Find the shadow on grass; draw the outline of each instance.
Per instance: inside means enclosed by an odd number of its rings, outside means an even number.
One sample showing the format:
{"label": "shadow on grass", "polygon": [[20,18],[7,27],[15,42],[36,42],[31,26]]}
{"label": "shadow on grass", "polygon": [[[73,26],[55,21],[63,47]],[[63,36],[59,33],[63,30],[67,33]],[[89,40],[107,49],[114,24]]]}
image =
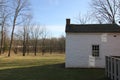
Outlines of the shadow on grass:
{"label": "shadow on grass", "polygon": [[12,69],[0,70],[0,80],[105,80],[104,75],[104,69],[65,69],[64,67],[64,63],[60,64],[56,64],[48,65],[40,66],[36,66],[25,68],[18,68]]}

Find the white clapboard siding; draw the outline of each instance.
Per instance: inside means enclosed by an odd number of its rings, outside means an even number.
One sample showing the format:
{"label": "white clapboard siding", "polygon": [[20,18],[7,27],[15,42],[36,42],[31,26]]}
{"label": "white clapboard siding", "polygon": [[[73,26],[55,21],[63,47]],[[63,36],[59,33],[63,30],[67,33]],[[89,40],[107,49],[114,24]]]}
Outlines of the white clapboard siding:
{"label": "white clapboard siding", "polygon": [[[87,68],[92,67],[101,68],[105,68],[105,56],[107,56],[111,55],[116,56],[120,55],[120,33],[66,33],[66,57],[65,64],[66,68],[71,68],[78,67]],[[92,45],[95,45],[93,44],[98,44],[100,47],[100,53],[99,57],[95,57],[94,66],[90,66],[89,56],[93,55],[92,54]],[[115,34],[116,36],[116,37],[114,36]]]}

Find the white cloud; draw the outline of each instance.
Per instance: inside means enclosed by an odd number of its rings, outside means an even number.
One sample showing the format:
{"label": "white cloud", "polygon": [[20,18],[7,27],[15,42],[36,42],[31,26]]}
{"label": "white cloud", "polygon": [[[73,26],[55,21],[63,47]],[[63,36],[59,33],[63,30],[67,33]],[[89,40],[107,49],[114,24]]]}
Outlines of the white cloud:
{"label": "white cloud", "polygon": [[[65,25],[40,25],[42,29],[43,28],[44,29],[45,28],[48,33],[47,35],[53,37],[60,37],[61,35],[65,35]],[[15,33],[20,33],[18,32],[23,31],[23,27],[21,26],[16,26],[15,31]],[[34,27],[35,27],[35,26],[34,25]],[[11,28],[10,27],[10,29],[11,29]]]}
{"label": "white cloud", "polygon": [[48,30],[51,34],[52,32],[52,36],[57,37],[58,37],[65,34],[65,25],[46,25],[47,32]]}

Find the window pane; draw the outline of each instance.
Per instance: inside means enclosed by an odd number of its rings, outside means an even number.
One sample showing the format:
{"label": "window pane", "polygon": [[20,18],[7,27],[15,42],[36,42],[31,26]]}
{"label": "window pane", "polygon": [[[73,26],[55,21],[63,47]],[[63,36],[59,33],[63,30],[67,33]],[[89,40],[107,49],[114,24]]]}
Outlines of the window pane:
{"label": "window pane", "polygon": [[92,45],[92,56],[98,57],[99,55],[99,45]]}

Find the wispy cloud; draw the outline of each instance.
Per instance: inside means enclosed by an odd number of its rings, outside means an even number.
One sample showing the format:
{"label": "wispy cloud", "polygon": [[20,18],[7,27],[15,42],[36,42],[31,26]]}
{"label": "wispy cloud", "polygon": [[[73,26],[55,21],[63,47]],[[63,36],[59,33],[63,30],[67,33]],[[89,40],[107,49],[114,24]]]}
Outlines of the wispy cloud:
{"label": "wispy cloud", "polygon": [[[45,29],[47,32],[48,37],[60,37],[61,35],[65,35],[65,25],[40,25],[41,29]],[[15,33],[19,33],[19,32],[23,31],[23,27],[21,26],[16,26],[15,31]],[[11,30],[11,26],[10,29],[8,30]],[[35,25],[34,28],[36,27]]]}
{"label": "wispy cloud", "polygon": [[47,31],[48,31],[53,34],[52,35],[52,36],[57,37],[62,36],[60,35],[65,35],[65,26],[63,25],[46,25]]}
{"label": "wispy cloud", "polygon": [[54,5],[58,5],[59,4],[59,0],[49,0],[49,4]]}

